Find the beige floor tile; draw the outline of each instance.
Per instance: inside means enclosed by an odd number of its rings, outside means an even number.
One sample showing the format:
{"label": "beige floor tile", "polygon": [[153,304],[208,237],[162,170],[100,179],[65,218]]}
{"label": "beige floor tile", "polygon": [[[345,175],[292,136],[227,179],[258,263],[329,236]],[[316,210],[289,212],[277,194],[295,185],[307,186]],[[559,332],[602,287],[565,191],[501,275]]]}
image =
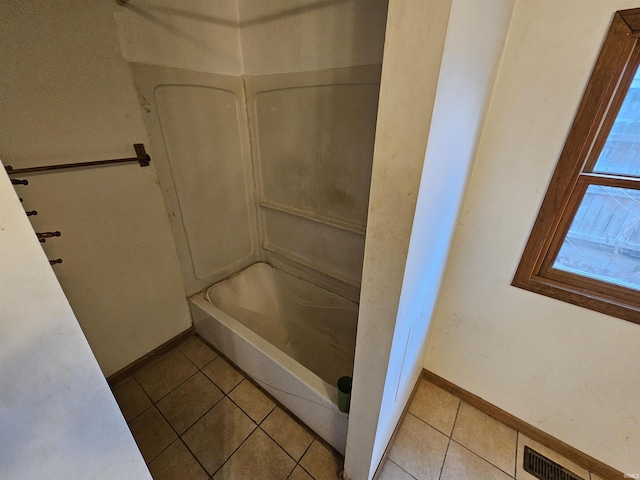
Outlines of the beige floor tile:
{"label": "beige floor tile", "polygon": [[400,467],[391,460],[387,459],[383,467],[380,475],[378,480],[415,480],[414,477]]}
{"label": "beige floor tile", "polygon": [[413,476],[422,480],[437,480],[440,474],[449,441],[448,437],[410,413],[405,416],[389,454],[390,459]]}
{"label": "beige floor tile", "polygon": [[207,480],[209,476],[180,440],[177,440],[148,465],[154,480]]}
{"label": "beige floor tile", "polygon": [[451,438],[457,442],[512,476],[515,472],[515,459],[517,436],[517,432],[466,403],[462,402],[459,409],[453,433]]}
{"label": "beige floor tile", "polygon": [[210,474],[213,474],[251,433],[256,427],[255,423],[227,398],[223,398],[191,428],[181,436],[184,442]]}
{"label": "beige floor tile", "polygon": [[314,440],[312,444],[304,455],[299,463],[315,480],[335,480],[339,478],[339,474],[343,471],[343,459],[338,455],[318,440]]}
{"label": "beige floor tile", "polygon": [[273,480],[285,480],[296,465],[294,460],[260,429],[256,429],[214,476],[214,480],[268,479]]}
{"label": "beige floor tile", "polygon": [[228,393],[240,383],[245,377],[229,363],[221,357],[219,356],[205,366],[202,370],[223,392]]}
{"label": "beige floor tile", "polygon": [[179,345],[179,350],[193,363],[199,368],[202,368],[218,356],[210,347],[201,340],[198,336],[194,335]]}
{"label": "beige floor tile", "polygon": [[151,406],[152,403],[147,395],[137,382],[132,378],[121,384],[112,391],[125,419],[129,421],[131,420]]}
{"label": "beige floor tile", "polygon": [[288,480],[314,480],[305,470],[298,465],[294,469],[291,474],[288,478]]}
{"label": "beige floor tile", "polygon": [[177,438],[177,435],[155,407],[148,409],[129,424],[130,429],[142,454],[147,464],[157,456]]}
{"label": "beige floor tile", "polygon": [[409,407],[409,412],[419,418],[448,436],[450,436],[453,428],[460,400],[455,396],[435,385],[421,378],[412,401]]}
{"label": "beige floor tile", "polygon": [[536,477],[524,471],[523,465],[524,453],[524,447],[527,446],[556,463],[577,475],[585,480],[589,480],[589,471],[577,465],[553,451],[530,439],[521,433],[518,433],[517,452],[516,478],[520,480],[537,480]]}
{"label": "beige floor tile", "polygon": [[286,412],[277,406],[262,423],[261,428],[283,448],[297,461],[301,458],[312,442],[314,438],[308,431]]}
{"label": "beige floor tile", "polygon": [[514,478],[508,475],[504,472],[488,462],[460,445],[454,441],[451,440],[447,453],[440,480],[476,479],[489,480],[511,480]]}
{"label": "beige floor tile", "polygon": [[232,390],[228,395],[244,412],[258,424],[274,409],[276,404],[246,378],[241,383]]}
{"label": "beige floor tile", "polygon": [[152,401],[156,402],[195,373],[197,369],[179,350],[175,349],[155,363],[136,374],[135,377]]}
{"label": "beige floor tile", "polygon": [[195,374],[179,386],[157,403],[158,408],[169,422],[180,435],[184,432],[212,407],[223,398],[224,394],[200,371]]}

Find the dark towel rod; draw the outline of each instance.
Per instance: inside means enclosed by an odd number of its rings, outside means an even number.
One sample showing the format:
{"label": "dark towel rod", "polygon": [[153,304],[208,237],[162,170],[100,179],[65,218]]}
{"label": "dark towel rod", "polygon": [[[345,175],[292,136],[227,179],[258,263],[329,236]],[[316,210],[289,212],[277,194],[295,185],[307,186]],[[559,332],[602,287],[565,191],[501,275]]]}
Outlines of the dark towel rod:
{"label": "dark towel rod", "polygon": [[[146,152],[143,144],[133,144],[137,157],[104,160],[75,163],[53,165],[14,169],[10,166],[5,167],[8,175],[32,173],[44,171],[86,167],[133,162],[138,162],[141,167],[148,166],[151,159],[149,155]],[[23,184],[27,184],[25,180]]]}

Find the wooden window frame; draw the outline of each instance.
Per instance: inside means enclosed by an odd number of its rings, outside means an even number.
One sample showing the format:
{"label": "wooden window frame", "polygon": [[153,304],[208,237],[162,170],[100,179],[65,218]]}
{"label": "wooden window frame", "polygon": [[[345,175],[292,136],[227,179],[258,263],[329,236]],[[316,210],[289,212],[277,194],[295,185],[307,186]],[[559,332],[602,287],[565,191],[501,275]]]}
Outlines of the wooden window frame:
{"label": "wooden window frame", "polygon": [[551,268],[588,186],[598,185],[629,188],[640,191],[640,177],[605,174],[593,172],[594,166],[604,145],[635,74],[636,66],[640,65],[640,8],[616,12],[596,62],[568,136],[511,285],[640,324],[640,291],[631,289],[568,272]]}

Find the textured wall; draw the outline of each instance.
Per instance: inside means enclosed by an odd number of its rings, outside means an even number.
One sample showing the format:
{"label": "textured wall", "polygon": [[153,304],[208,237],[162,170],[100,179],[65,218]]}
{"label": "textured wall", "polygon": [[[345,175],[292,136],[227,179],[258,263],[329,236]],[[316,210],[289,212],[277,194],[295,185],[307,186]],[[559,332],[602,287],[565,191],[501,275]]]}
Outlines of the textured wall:
{"label": "textured wall", "polygon": [[242,58],[240,48],[240,36],[237,0],[137,0],[128,3],[125,7],[116,6],[115,1],[109,2],[113,5],[122,55],[129,62],[166,66],[198,71],[232,75],[240,75],[242,71]]}
{"label": "textured wall", "polygon": [[309,71],[381,63],[386,17],[387,0],[238,0],[244,74],[249,75],[275,74],[300,71]]}
{"label": "textured wall", "polygon": [[0,161],[0,302],[0,406],[0,422],[2,429],[0,436],[0,463],[3,477],[15,480],[88,478],[101,479],[151,479],[141,455],[86,341],[70,307],[51,269]]}
{"label": "textured wall", "polygon": [[[413,385],[411,381],[399,386],[397,373],[392,370],[394,363],[402,363],[402,356],[391,356],[392,342],[402,340],[399,336],[394,339],[397,322],[404,323],[411,319],[400,317],[398,309],[424,157],[435,98],[451,2],[447,0],[433,2],[392,0],[390,4],[381,85],[374,155],[357,338],[352,405],[348,435],[345,471],[350,478],[359,479],[371,478],[382,456]],[[383,405],[384,391],[397,386],[401,392]],[[416,61],[416,51],[421,52],[420,59]]]}
{"label": "textured wall", "polygon": [[624,472],[640,472],[637,453],[640,448],[640,411],[638,407],[640,358],[637,354],[640,328],[634,324],[509,286],[601,44],[615,10],[637,7],[637,1],[586,1],[518,0],[459,223],[452,255],[432,329],[425,367],[574,447]]}
{"label": "textured wall", "polygon": [[[189,327],[190,321],[175,250],[153,163],[147,168],[130,165],[29,175],[30,185],[19,189],[25,208],[38,210],[38,215],[30,218],[37,231],[62,231],[61,237],[48,240],[44,248],[50,258],[62,258],[64,263],[55,266],[55,272],[105,375],[110,375]],[[42,1],[2,3],[0,8],[3,24],[0,34],[0,89],[2,93],[0,155],[5,163],[17,167],[134,156],[132,143],[148,143],[130,73],[119,52],[110,2],[96,2],[88,5],[78,0],[62,4]]]}

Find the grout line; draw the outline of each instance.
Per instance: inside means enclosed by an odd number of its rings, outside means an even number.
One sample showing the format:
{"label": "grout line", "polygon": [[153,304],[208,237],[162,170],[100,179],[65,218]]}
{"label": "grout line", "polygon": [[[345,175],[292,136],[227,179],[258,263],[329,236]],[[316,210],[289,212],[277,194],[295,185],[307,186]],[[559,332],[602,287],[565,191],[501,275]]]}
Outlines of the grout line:
{"label": "grout line", "polygon": [[[179,436],[179,440],[182,442],[185,447],[203,469],[206,474],[209,475],[209,472],[199,459],[195,453],[191,450],[189,446],[183,438],[184,433],[185,434],[194,426],[205,416],[217,405],[225,398],[224,392],[223,395],[218,401],[195,421]],[[210,478],[214,477],[210,474]]]}
{"label": "grout line", "polygon": [[[226,397],[229,401],[247,416],[256,426],[229,456],[223,463],[210,477],[211,478],[229,461],[241,446],[259,429],[266,435],[271,438],[259,425],[275,410],[276,406],[275,402],[273,407],[262,420],[258,423],[228,395],[241,385],[247,378],[243,373],[242,376],[244,378],[227,393],[226,393],[211,379],[203,372],[202,373],[206,379],[219,389],[224,396],[217,402],[204,414],[189,427],[184,433],[185,433],[197,423],[212,409]],[[274,439],[272,439],[276,445],[284,451],[287,455],[291,457],[295,464],[292,470],[296,468],[297,462]],[[198,370],[200,371],[221,355],[217,355],[215,358]],[[189,450],[199,463],[200,463],[196,455]],[[232,364],[231,366],[237,371],[237,370]],[[205,471],[208,475],[208,472],[205,467]],[[207,348],[211,348],[207,344]]]}
{"label": "grout line", "polygon": [[161,397],[156,401],[153,403],[156,404],[165,398],[176,390],[193,377],[198,373],[198,369],[197,371],[193,373],[193,374],[186,378],[168,392]]}
{"label": "grout line", "polygon": [[287,452],[285,448],[281,445],[263,429],[259,426],[257,427],[282,450],[293,460],[297,466],[298,462],[292,455]]}
{"label": "grout line", "polygon": [[[146,397],[150,401],[150,405],[145,408],[140,412],[129,420],[124,419],[128,425],[154,405],[153,401],[139,383],[133,376],[129,378],[135,383],[136,383]],[[123,385],[128,379],[121,381],[120,385]],[[118,404],[118,405],[120,409],[120,405]],[[113,389],[112,392],[113,395]],[[117,399],[116,402],[117,404]],[[122,409],[121,412],[122,414]],[[123,416],[124,418],[124,413]]]}
{"label": "grout line", "polygon": [[[302,455],[301,454],[300,461],[301,461],[307,453],[311,447],[311,446],[316,439],[314,438],[309,444]],[[301,466],[301,468],[305,468],[303,467]]]}
{"label": "grout line", "polygon": [[310,449],[313,444],[316,440],[315,437],[310,443],[304,452],[301,456],[299,461],[297,463],[303,471],[305,471],[311,478],[315,480],[315,477],[302,465],[300,463]]}
{"label": "grout line", "polygon": [[[458,418],[459,413],[462,402],[463,401],[459,401],[458,408],[457,406],[455,418],[453,424],[451,435],[448,436],[448,441],[444,456],[442,462],[439,475],[438,474],[438,479],[441,479],[449,449],[450,445],[452,441],[452,438]],[[434,428],[436,427],[431,427]]]}
{"label": "grout line", "polygon": [[[232,403],[239,409],[255,424],[259,427],[269,414],[274,410],[276,405],[273,406],[266,415],[266,416],[262,418],[259,422],[253,419],[250,414],[246,411],[229,396],[227,394],[227,396]],[[234,390],[232,390],[228,393],[230,393]]]}
{"label": "grout line", "polygon": [[513,475],[514,479],[516,478],[518,469],[518,458],[520,439],[520,433],[518,430],[516,433],[516,447],[515,458],[514,473]]}
{"label": "grout line", "polygon": [[175,442],[175,440],[176,440],[180,439],[180,435],[178,435],[176,431],[173,427],[167,420],[162,413],[158,407],[154,404],[152,408],[155,408],[156,410],[162,418],[169,426],[176,436],[177,437],[172,441],[168,445],[152,458],[148,461],[144,460],[147,466],[155,460]]}
{"label": "grout line", "polygon": [[[216,354],[223,360],[229,364],[234,370],[241,374],[243,378],[250,382],[272,401],[282,410],[290,416],[296,423],[302,427],[316,439],[320,440],[333,451],[335,451],[334,447],[330,445],[312,429],[303,422],[274,396],[262,386],[261,382],[270,387],[294,397],[303,399],[323,408],[328,408],[326,405],[318,403],[306,397],[296,395],[274,386],[266,382],[239,368],[215,346],[211,345],[208,341],[198,336],[201,341]],[[214,383],[213,380],[209,379]]]}
{"label": "grout line", "polygon": [[306,469],[302,466],[303,465],[298,464],[302,470],[310,476],[312,480],[315,480],[315,477]]}
{"label": "grout line", "polygon": [[438,479],[441,479],[444,468],[444,467],[448,453],[449,448],[452,440],[451,439],[449,436],[447,446],[445,453],[442,460],[442,464],[440,468],[440,471],[438,475]]}
{"label": "grout line", "polygon": [[[209,472],[208,471],[195,454],[189,447],[186,442],[182,439],[182,436],[179,436],[178,440],[182,443],[187,450],[195,460],[201,467],[205,473],[205,474],[209,476]],[[209,477],[212,478],[212,475]]]}
{"label": "grout line", "polygon": [[226,459],[223,463],[212,475],[212,477],[221,470],[224,466],[234,455],[247,441],[255,432],[259,427],[256,424],[256,426],[245,438],[234,450]]}
{"label": "grout line", "polygon": [[[400,465],[391,459],[389,458],[387,458],[386,462],[391,462],[413,479],[416,480],[418,480],[414,476]],[[446,457],[446,454],[445,455]]]}
{"label": "grout line", "polygon": [[[185,379],[156,401],[153,401],[136,377],[137,372],[129,377],[138,385],[151,404],[128,422],[128,424],[140,416],[151,408],[155,408],[162,418],[169,426],[176,436],[164,449],[146,463],[147,467],[179,440],[205,472],[209,480],[213,478],[254,433],[259,429],[294,461],[294,466],[288,476],[289,477],[298,466],[313,479],[313,475],[304,468],[300,463],[310,449],[314,442],[319,442],[326,446],[326,442],[313,431],[303,424],[275,399],[262,389],[260,385],[256,385],[248,375],[246,375],[227,360],[236,371],[242,375],[243,379],[228,392],[226,393],[210,378],[206,374],[203,369],[209,365],[219,357],[225,360],[224,356],[220,354],[206,342],[202,342],[217,356],[201,367],[192,362],[180,349],[181,344],[174,347],[183,356],[196,367],[196,371]],[[255,427],[234,450],[217,470],[210,475],[208,471],[182,437],[195,426],[205,416],[222,401],[225,397],[254,423]],[[200,372],[201,374],[222,393],[221,398],[217,401],[193,422],[180,434],[160,409],[157,404],[169,395]],[[276,408],[281,408],[299,426],[311,434],[312,440],[301,455],[299,461],[294,458],[274,439],[261,427],[267,418],[274,412]],[[260,422],[257,422],[228,395],[246,380],[252,384],[272,402],[273,406]],[[330,451],[340,459],[344,458],[330,447]],[[163,357],[168,355],[174,350],[170,350]]]}
{"label": "grout line", "polygon": [[474,455],[507,475],[511,478],[515,478],[515,471],[513,475],[512,475],[507,472],[503,469],[493,463],[479,454],[462,444],[454,440],[451,440],[455,443],[466,450]]}
{"label": "grout line", "polygon": [[[452,439],[455,443],[464,448],[475,455],[506,474],[512,478],[515,478],[515,473],[517,466],[518,445],[517,442],[519,433],[517,430],[513,430],[516,432],[516,448],[515,450],[516,464],[514,464],[514,473],[510,474],[500,467],[481,455],[474,451],[472,449],[461,443]],[[456,415],[456,419],[452,430],[451,437],[452,437],[454,432],[458,417],[459,412],[463,402],[460,398],[460,401]]]}
{"label": "grout line", "polygon": [[131,377],[131,378],[135,379],[142,389],[147,395],[154,405],[163,399],[174,391],[187,381],[197,374],[200,368],[191,362],[176,346],[174,349],[169,352],[160,359],[164,358],[174,351],[178,351],[190,364],[196,368],[196,371],[183,380],[177,385],[175,386],[161,397],[158,400],[154,401],[146,391],[142,385],[136,377],[136,374],[148,369],[159,362],[157,362],[142,370]]}

